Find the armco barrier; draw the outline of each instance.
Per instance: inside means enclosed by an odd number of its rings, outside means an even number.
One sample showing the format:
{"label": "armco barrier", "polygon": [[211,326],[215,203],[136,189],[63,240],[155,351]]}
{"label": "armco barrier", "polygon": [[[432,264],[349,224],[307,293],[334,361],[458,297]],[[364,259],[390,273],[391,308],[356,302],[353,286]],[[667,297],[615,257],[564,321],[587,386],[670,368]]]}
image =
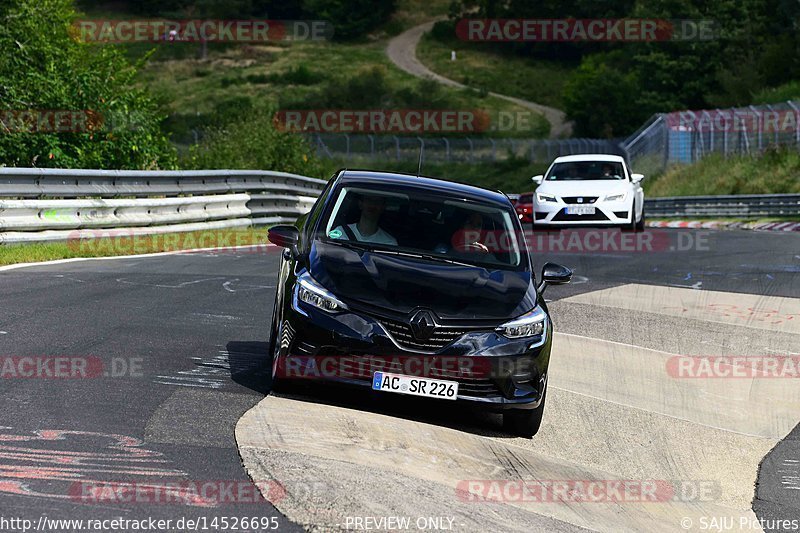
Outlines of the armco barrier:
{"label": "armco barrier", "polygon": [[744,218],[767,217],[782,218],[800,216],[800,194],[777,194],[773,195],[740,195],[654,198],[645,200],[645,208],[648,217],[661,218],[684,218],[689,219],[711,217],[725,217]]}
{"label": "armco barrier", "polygon": [[168,231],[188,231],[287,222],[308,211],[324,185],[325,181],[289,173],[262,171],[113,171],[13,168],[0,168],[0,243],[64,240],[75,234],[75,230],[92,229],[135,228],[137,234],[160,233]]}

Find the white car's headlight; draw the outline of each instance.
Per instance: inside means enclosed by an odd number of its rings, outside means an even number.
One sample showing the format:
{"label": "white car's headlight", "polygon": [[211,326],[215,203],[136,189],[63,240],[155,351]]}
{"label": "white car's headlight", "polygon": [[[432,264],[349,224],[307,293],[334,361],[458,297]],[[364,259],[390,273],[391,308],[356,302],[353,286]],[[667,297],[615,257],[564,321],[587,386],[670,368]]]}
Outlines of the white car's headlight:
{"label": "white car's headlight", "polygon": [[537,198],[539,202],[552,202],[556,204],[557,200],[555,196],[541,193],[537,193]]}
{"label": "white car's headlight", "polygon": [[497,332],[506,337],[512,339],[540,336],[544,333],[547,316],[543,310],[537,306],[531,311],[521,316],[498,327]]}
{"label": "white car's headlight", "polygon": [[295,286],[296,296],[298,300],[330,313],[335,313],[347,309],[347,306],[326,289],[321,286],[306,272],[300,275]]}
{"label": "white car's headlight", "polygon": [[627,193],[618,193],[616,194],[608,195],[605,197],[605,201],[624,201],[626,197]]}

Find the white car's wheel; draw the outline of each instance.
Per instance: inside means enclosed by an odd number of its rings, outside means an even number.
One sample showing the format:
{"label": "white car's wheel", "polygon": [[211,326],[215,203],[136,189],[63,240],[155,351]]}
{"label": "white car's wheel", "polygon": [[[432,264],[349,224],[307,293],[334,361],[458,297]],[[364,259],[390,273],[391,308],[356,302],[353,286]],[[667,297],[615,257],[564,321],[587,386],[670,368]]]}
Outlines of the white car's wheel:
{"label": "white car's wheel", "polygon": [[636,230],[637,231],[641,232],[645,230],[645,213],[644,208],[643,208],[640,220],[635,224]]}

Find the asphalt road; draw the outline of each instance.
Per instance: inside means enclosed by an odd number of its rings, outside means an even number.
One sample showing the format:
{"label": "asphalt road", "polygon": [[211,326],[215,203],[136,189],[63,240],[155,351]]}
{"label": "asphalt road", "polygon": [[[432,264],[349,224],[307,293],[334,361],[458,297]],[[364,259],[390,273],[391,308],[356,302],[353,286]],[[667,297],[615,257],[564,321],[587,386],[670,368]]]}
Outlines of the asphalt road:
{"label": "asphalt road", "polygon": [[[238,418],[263,397],[265,382],[262,370],[277,254],[196,254],[67,263],[0,272],[0,287],[5,311],[0,319],[0,353],[7,357],[67,357],[88,360],[89,371],[74,379],[14,378],[12,367],[6,367],[0,397],[4,408],[0,417],[0,467],[0,507],[3,517],[67,519],[207,518],[209,528],[214,517],[267,517],[276,517],[280,531],[298,530],[261,498],[253,496],[252,486],[241,464],[232,430]],[[90,371],[102,361],[102,374]],[[115,493],[95,492],[110,486]],[[70,432],[53,437],[52,431]],[[207,497],[194,498],[204,489]]]}
{"label": "asphalt road", "polygon": [[[260,250],[256,253],[213,252],[53,264],[0,272],[0,287],[5,311],[0,318],[0,354],[4,359],[0,424],[0,505],[2,517],[66,519],[157,518],[172,519],[205,517],[208,526],[215,517],[275,517],[281,531],[300,530],[267,502],[248,495],[249,482],[236,447],[233,431],[238,419],[268,392],[265,354],[278,254]],[[620,341],[607,333],[576,296],[629,283],[800,299],[800,236],[768,233],[675,231],[662,230],[655,251],[592,253],[556,248],[537,256],[537,263],[552,260],[575,268],[576,284],[548,289],[559,331]],[[797,430],[764,460],[754,508],[758,517],[798,517],[798,497],[786,488],[786,465],[797,456]],[[23,358],[66,357],[90,367],[89,373],[66,379],[9,376]],[[453,427],[470,416],[468,412],[452,417],[433,411],[423,415],[390,399],[387,409],[398,417],[421,417],[429,423]],[[746,341],[754,346],[777,339],[782,347],[795,338],[788,332],[761,332]],[[674,337],[671,319],[666,319],[662,331],[647,331],[654,350]],[[683,342],[724,341],[732,332],[722,326],[706,335],[696,332]],[[497,435],[490,417],[484,427],[470,419],[473,434]],[[636,316],[618,311],[607,320],[627,324]],[[225,497],[231,486],[242,492],[239,497]],[[211,490],[199,496],[193,492],[198,485]],[[281,509],[280,491],[270,498]],[[77,527],[49,528],[53,531],[72,531]],[[616,335],[633,335],[633,326]]]}

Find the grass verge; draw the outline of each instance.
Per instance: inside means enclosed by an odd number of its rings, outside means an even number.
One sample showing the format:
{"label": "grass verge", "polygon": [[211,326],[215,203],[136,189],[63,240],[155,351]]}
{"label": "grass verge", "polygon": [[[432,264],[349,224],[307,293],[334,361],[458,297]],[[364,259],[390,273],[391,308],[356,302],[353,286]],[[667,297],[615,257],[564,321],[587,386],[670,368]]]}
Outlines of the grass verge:
{"label": "grass verge", "polygon": [[670,168],[665,173],[642,182],[648,197],[675,196],[800,193],[800,152],[789,148],[768,150],[761,157],[745,156],[738,156],[726,158],[719,154],[714,154],[707,156],[695,164]]}
{"label": "grass verge", "polygon": [[[571,67],[553,62],[538,60],[531,60],[516,56],[496,52],[489,46],[461,41],[455,38],[443,41],[430,34],[423,35],[417,50],[417,56],[427,67],[439,74],[474,88],[501,93],[544,105],[561,108],[563,104],[561,97],[566,83],[572,71]],[[456,61],[451,61],[451,51],[456,51]]]}
{"label": "grass verge", "polygon": [[[54,260],[76,258],[121,256],[187,250],[212,247],[231,248],[239,246],[262,245],[267,244],[267,228],[236,228],[150,235],[135,235],[128,233],[124,229],[110,230],[97,230],[95,235],[114,235],[109,237],[78,239],[57,242],[10,244],[0,246],[0,265],[41,262]],[[264,250],[259,246],[258,251]]]}

